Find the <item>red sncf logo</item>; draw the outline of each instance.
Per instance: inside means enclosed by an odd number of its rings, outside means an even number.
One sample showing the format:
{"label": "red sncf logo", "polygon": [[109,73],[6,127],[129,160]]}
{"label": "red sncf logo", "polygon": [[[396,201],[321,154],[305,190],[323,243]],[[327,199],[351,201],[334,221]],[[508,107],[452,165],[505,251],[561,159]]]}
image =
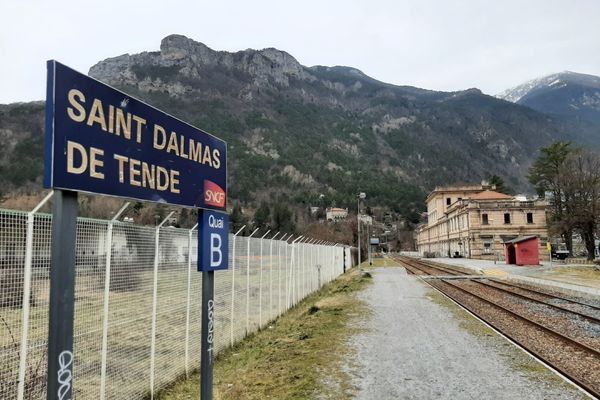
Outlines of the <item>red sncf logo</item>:
{"label": "red sncf logo", "polygon": [[204,201],[206,205],[218,207],[224,207],[225,205],[226,195],[224,190],[220,186],[213,182],[208,180],[204,180]]}

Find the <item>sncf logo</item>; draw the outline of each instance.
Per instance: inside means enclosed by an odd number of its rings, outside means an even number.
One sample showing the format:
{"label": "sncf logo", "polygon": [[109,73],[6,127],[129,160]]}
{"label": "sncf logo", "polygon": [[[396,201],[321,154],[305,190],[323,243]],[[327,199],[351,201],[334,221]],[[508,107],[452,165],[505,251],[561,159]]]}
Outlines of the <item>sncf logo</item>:
{"label": "sncf logo", "polygon": [[208,180],[204,180],[204,201],[206,205],[218,207],[224,207],[225,205],[226,195],[224,190],[220,186],[213,182]]}

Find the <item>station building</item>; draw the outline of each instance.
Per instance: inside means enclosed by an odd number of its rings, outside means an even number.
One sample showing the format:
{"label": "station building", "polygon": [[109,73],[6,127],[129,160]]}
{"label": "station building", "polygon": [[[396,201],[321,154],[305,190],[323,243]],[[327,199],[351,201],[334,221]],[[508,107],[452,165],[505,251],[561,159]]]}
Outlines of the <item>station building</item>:
{"label": "station building", "polygon": [[539,259],[548,259],[549,255],[546,245],[548,240],[546,217],[547,203],[543,200],[528,200],[522,196],[514,197],[494,191],[495,187],[483,183],[479,185],[468,185],[444,187],[437,187],[427,196],[427,221],[417,227],[416,234],[417,247],[422,256],[428,253],[433,256],[446,257],[461,257],[494,260],[505,260],[505,243],[524,237],[538,237]]}

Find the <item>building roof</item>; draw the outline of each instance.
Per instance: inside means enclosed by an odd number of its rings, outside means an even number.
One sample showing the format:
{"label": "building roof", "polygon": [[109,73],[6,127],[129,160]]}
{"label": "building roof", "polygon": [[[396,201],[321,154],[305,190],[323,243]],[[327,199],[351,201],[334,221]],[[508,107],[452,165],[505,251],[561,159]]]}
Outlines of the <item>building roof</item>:
{"label": "building roof", "polygon": [[528,236],[524,236],[518,237],[514,239],[503,242],[506,244],[514,244],[523,242],[534,239],[538,239],[536,235],[530,235]]}
{"label": "building roof", "polygon": [[473,195],[470,198],[474,200],[486,200],[507,199],[512,199],[512,196],[511,196],[491,190],[485,190],[481,192]]}

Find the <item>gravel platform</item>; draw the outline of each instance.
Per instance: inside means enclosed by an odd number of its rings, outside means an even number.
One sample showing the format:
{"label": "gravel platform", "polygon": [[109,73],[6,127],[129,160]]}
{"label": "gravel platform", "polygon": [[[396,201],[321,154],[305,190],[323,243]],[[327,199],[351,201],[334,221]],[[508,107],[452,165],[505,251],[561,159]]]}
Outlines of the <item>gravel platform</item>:
{"label": "gravel platform", "polygon": [[376,268],[372,271],[374,282],[360,296],[371,307],[372,315],[361,322],[362,333],[348,339],[357,353],[348,359],[345,367],[351,376],[357,399],[381,400],[390,399],[512,399],[583,399],[587,397],[533,360],[521,351],[471,317],[444,297],[413,276],[408,276],[402,267]]}

